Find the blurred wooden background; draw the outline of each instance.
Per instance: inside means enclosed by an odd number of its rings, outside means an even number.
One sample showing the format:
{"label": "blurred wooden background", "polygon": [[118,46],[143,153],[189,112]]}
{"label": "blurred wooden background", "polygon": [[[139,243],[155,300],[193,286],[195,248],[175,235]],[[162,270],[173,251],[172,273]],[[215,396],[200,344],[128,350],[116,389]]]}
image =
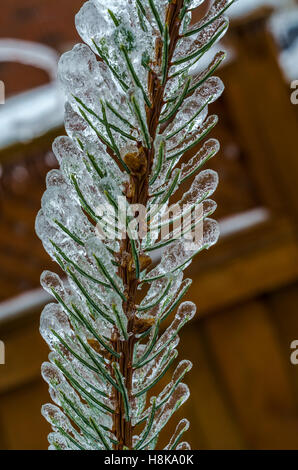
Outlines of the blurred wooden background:
{"label": "blurred wooden background", "polygon": [[[219,205],[216,216],[221,222],[223,235],[218,246],[197,258],[187,275],[193,278],[193,285],[188,295],[198,306],[198,318],[181,333],[180,356],[193,360],[194,366],[187,379],[191,389],[191,398],[179,413],[191,419],[191,427],[187,437],[194,449],[298,449],[298,367],[290,363],[290,343],[298,337],[298,166],[297,151],[298,107],[290,103],[291,91],[280,70],[276,45],[265,25],[272,10],[263,8],[246,17],[233,22],[225,44],[234,50],[233,58],[219,73],[226,85],[225,95],[210,110],[219,114],[220,122],[213,134],[221,140],[222,150],[211,165],[219,172],[221,182],[215,198]],[[0,302],[38,288],[40,274],[44,268],[59,270],[50,261],[34,233],[34,222],[45,186],[45,174],[57,164],[50,152],[52,138],[63,131],[57,129],[31,142],[0,151]],[[40,307],[15,318],[0,318],[0,338],[6,345],[6,365],[0,365],[0,449],[46,449],[48,426],[40,414],[41,404],[49,400],[47,388],[40,378],[40,364],[47,357],[48,349],[39,336],[38,328]],[[1,7],[0,37],[12,36],[44,43],[61,53],[77,40],[72,18],[83,0],[51,1],[28,0],[25,7],[19,0],[11,0]],[[8,96],[45,83],[48,79],[43,71],[16,64],[2,63],[0,67],[0,79],[5,81]],[[173,418],[171,426],[175,426],[177,418]]]}

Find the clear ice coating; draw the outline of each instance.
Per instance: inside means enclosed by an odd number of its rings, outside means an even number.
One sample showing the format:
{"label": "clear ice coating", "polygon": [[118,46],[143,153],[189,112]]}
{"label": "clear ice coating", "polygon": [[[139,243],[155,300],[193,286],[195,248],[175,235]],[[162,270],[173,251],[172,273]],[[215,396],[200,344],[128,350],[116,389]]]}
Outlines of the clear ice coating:
{"label": "clear ice coating", "polygon": [[[65,273],[61,276],[46,270],[41,277],[41,285],[53,296],[54,302],[45,307],[41,316],[40,331],[51,350],[49,361],[42,366],[42,376],[49,385],[50,396],[54,404],[43,405],[42,412],[54,430],[49,436],[50,449],[97,450],[118,449],[119,445],[115,423],[121,400],[125,411],[125,420],[133,426],[142,425],[139,435],[133,436],[131,447],[137,450],[154,449],[158,444],[158,436],[173,414],[189,397],[188,387],[182,382],[192,363],[183,359],[174,370],[180,329],[195,316],[196,308],[192,301],[180,303],[192,281],[184,277],[184,271],[198,252],[213,245],[219,237],[218,224],[210,218],[217,206],[211,199],[219,179],[214,171],[201,169],[219,150],[218,141],[205,138],[217,123],[217,116],[208,116],[208,108],[223,92],[223,83],[213,73],[225,56],[224,52],[218,53],[205,70],[195,71],[202,55],[226,32],[228,20],[222,15],[234,0],[214,0],[204,18],[196,23],[192,22],[192,11],[202,4],[203,0],[176,0],[175,4],[170,0],[88,0],[76,16],[76,27],[83,41],[61,57],[58,72],[59,81],[67,99],[65,109],[65,127],[67,135],[55,139],[53,150],[60,167],[47,174],[46,188],[36,220],[36,231],[46,250]],[[119,200],[124,198],[126,210],[130,208],[132,182],[144,175],[149,187],[145,201],[148,217],[146,221],[148,233],[133,242],[130,213],[115,230],[113,215],[119,208]],[[182,215],[187,215],[199,205],[201,209],[193,225],[202,228],[201,236],[189,243],[188,235],[194,222],[189,222],[177,238],[177,228],[173,228],[165,242],[162,237],[162,228],[174,221],[168,211],[174,194],[185,181],[189,181],[189,188],[175,205],[183,207]],[[141,300],[133,306],[134,323],[139,329],[130,329],[127,314],[127,282],[120,270],[124,267],[134,274]],[[115,349],[115,336],[122,346],[133,339],[132,375],[130,385],[120,366],[123,362],[121,348]],[[165,449],[185,450],[191,448],[187,442],[178,443],[190,424],[184,418],[177,426]],[[158,395],[154,397],[154,386],[167,370],[173,371],[171,380]],[[119,249],[123,244],[123,233],[130,238],[131,254]],[[160,260],[152,267],[147,263],[149,256]],[[168,328],[160,327],[167,318]],[[168,17],[176,15],[169,26]],[[160,93],[156,103],[156,88]],[[152,256],[162,250],[162,256]],[[174,32],[175,23],[180,27]]]}

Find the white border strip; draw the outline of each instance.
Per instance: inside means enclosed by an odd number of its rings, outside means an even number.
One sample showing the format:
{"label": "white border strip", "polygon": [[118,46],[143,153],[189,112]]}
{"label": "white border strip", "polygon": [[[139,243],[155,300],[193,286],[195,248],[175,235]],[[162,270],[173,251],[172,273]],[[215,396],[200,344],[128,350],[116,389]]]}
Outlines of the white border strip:
{"label": "white border strip", "polygon": [[7,321],[14,320],[23,316],[27,313],[38,309],[42,307],[52,299],[50,295],[41,288],[27,292],[0,304],[0,325]]}

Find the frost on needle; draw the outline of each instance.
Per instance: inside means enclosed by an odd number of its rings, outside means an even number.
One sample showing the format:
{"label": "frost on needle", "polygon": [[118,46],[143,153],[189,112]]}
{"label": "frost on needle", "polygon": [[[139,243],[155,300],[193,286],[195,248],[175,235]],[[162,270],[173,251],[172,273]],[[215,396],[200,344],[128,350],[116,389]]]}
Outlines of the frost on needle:
{"label": "frost on needle", "polygon": [[[219,151],[219,143],[207,135],[217,123],[217,116],[208,116],[208,106],[222,94],[224,84],[213,74],[226,54],[218,52],[205,69],[200,66],[200,59],[227,30],[229,20],[223,15],[233,0],[213,0],[208,13],[196,23],[192,19],[193,12],[204,0],[90,0],[85,3],[76,17],[76,27],[84,42],[63,55],[59,64],[59,80],[66,94],[65,125],[67,135],[56,139],[52,148],[61,168],[47,174],[47,186],[36,222],[36,230],[45,248],[65,273],[62,277],[47,271],[42,274],[41,284],[55,299],[43,309],[40,329],[51,350],[48,363],[43,364],[42,375],[48,383],[53,404],[44,404],[42,412],[54,430],[49,436],[50,449],[139,450],[156,449],[160,432],[175,412],[189,398],[189,389],[183,381],[192,364],[186,360],[176,362],[180,329],[195,316],[196,306],[188,301],[180,303],[192,281],[184,278],[183,272],[197,253],[215,244],[218,238],[218,225],[210,217],[217,205],[210,199],[218,183],[217,174],[210,170],[201,170],[204,164]],[[180,200],[184,217],[199,205],[200,213],[179,232],[167,210],[179,186],[187,181],[190,185]],[[190,424],[184,418],[177,426],[165,449],[188,449],[190,445],[180,440]],[[136,205],[143,207],[146,213],[138,231],[133,223],[132,208]],[[169,369],[173,371],[171,381],[157,394],[154,387]],[[201,226],[201,236],[189,242],[189,234],[197,226]],[[160,233],[167,224],[171,227],[166,238]],[[126,210],[120,224],[120,203]]]}

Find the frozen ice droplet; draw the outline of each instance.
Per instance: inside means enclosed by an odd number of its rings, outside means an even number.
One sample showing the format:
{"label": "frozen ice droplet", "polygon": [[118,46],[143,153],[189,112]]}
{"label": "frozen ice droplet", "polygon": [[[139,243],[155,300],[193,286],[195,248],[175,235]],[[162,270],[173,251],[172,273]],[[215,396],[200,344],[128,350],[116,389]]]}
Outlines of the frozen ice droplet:
{"label": "frozen ice droplet", "polygon": [[201,5],[205,0],[186,0],[185,2],[189,9],[194,9]]}
{"label": "frozen ice droplet", "polygon": [[60,82],[69,93],[74,93],[78,90],[90,87],[92,83],[88,83],[93,79],[97,82],[99,78],[98,75],[98,64],[94,54],[86,44],[76,44],[72,50],[63,54],[59,62],[58,71],[58,77]]}
{"label": "frozen ice droplet", "polygon": [[79,33],[82,38],[87,44],[92,45],[92,38],[99,39],[105,34],[109,33],[109,25],[103,16],[96,7],[93,2],[87,1],[82,7],[76,16],[76,27]]}
{"label": "frozen ice droplet", "polygon": [[40,324],[40,332],[43,337],[48,344],[52,348],[59,343],[58,338],[52,333],[52,329],[63,338],[65,334],[70,334],[73,332],[70,326],[68,318],[66,314],[59,304],[51,303],[46,305],[41,315]]}

